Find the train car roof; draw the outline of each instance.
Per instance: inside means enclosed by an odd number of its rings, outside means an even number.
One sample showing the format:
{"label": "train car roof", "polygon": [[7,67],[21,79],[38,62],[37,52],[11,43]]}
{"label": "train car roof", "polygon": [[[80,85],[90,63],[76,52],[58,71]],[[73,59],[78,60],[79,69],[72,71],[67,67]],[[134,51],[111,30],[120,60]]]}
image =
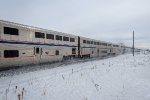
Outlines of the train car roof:
{"label": "train car roof", "polygon": [[[8,24],[13,25],[20,27],[28,28],[29,29],[38,30],[48,32],[52,33],[50,32],[52,32],[56,34],[65,35],[66,36],[67,35],[71,36],[78,37],[78,36],[66,33],[55,31],[42,28],[40,28],[28,25],[21,24],[13,22],[8,21],[0,20],[0,23]],[[86,39],[97,42],[105,43],[115,45],[120,45],[118,44],[117,44],[109,42],[99,40],[93,39],[88,38],[80,36],[82,38]]]}
{"label": "train car roof", "polygon": [[51,33],[52,32],[56,34],[65,35],[73,36],[77,37],[78,36],[66,33],[55,31],[42,28],[40,28],[28,25],[21,24],[13,22],[8,21],[0,20],[0,23],[8,24],[16,26],[30,29],[43,31],[46,32],[50,32]]}
{"label": "train car roof", "polygon": [[109,42],[99,40],[88,38],[80,36],[81,38],[92,41],[103,43],[107,43],[108,44],[122,46],[120,44]]}

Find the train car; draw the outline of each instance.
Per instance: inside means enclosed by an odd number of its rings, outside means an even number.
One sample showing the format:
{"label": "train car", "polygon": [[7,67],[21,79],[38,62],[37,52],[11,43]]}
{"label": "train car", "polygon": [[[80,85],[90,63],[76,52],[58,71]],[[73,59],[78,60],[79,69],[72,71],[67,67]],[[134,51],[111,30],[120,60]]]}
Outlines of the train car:
{"label": "train car", "polygon": [[109,56],[111,52],[112,47],[111,47],[110,43],[102,41],[100,41],[99,46],[100,44],[99,50],[100,48],[100,56],[105,57],[105,56]]}
{"label": "train car", "polygon": [[100,41],[96,40],[83,37],[80,37],[80,50],[81,52],[80,53],[81,57],[99,57],[108,56],[111,52],[112,48],[111,44],[103,41]]}
{"label": "train car", "polygon": [[47,62],[60,61],[69,57],[73,57],[78,56],[78,52],[77,54],[78,48],[78,36],[76,36],[64,33],[54,31],[38,28],[15,23],[11,22],[4,21],[0,21],[0,68],[4,67],[19,66],[30,64],[36,64],[43,63]]}
{"label": "train car", "polygon": [[132,53],[133,52],[133,48],[126,46],[125,47],[125,53]]}
{"label": "train car", "polygon": [[122,54],[122,50],[123,50],[120,45],[116,44],[112,44],[112,55],[117,55]]}
{"label": "train car", "polygon": [[97,53],[96,52],[96,45],[95,47],[93,39],[86,38],[84,37],[80,37],[80,43],[79,41],[80,47],[80,57],[84,58],[85,57],[96,57]]}
{"label": "train car", "polygon": [[112,43],[107,43],[108,53],[108,55],[112,55]]}

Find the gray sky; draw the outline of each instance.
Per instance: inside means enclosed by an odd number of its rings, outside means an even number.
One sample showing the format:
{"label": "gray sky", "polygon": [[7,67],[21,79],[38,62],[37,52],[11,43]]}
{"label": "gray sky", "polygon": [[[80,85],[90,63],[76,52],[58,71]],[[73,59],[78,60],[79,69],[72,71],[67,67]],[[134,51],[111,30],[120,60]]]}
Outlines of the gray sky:
{"label": "gray sky", "polygon": [[0,19],[19,23],[29,25],[43,28],[62,32],[78,35],[90,38],[106,41],[117,43],[122,42],[129,46],[132,46],[132,32],[134,29],[135,33],[135,42],[136,42],[135,46],[138,47],[146,48],[150,48],[150,32],[149,34],[150,26],[150,0],[0,0]]}

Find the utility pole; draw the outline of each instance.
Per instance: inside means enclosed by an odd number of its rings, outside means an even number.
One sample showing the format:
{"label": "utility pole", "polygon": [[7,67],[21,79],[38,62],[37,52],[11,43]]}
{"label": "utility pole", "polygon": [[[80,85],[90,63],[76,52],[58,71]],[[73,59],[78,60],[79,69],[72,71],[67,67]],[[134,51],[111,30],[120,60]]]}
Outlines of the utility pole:
{"label": "utility pole", "polygon": [[133,32],[133,57],[134,55],[134,30]]}

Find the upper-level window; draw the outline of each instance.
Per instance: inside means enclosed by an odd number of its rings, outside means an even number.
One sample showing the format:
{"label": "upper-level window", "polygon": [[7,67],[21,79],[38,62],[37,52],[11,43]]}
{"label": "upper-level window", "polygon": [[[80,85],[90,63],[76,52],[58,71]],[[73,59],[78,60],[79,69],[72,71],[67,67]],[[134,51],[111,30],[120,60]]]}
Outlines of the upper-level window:
{"label": "upper-level window", "polygon": [[40,32],[35,32],[35,38],[45,38],[45,34]]}
{"label": "upper-level window", "polygon": [[101,45],[106,46],[107,46],[107,43],[101,43]]}
{"label": "upper-level window", "polygon": [[97,42],[96,45],[99,45],[99,42]]}
{"label": "upper-level window", "polygon": [[86,40],[83,40],[83,43],[86,43]]}
{"label": "upper-level window", "polygon": [[56,40],[58,40],[62,41],[62,36],[56,35]]}
{"label": "upper-level window", "polygon": [[94,42],[94,45],[98,44],[96,43],[98,42]]}
{"label": "upper-level window", "polygon": [[119,47],[119,45],[113,45],[113,47]]}
{"label": "upper-level window", "polygon": [[91,44],[93,44],[93,41],[91,41]]}
{"label": "upper-level window", "polygon": [[108,53],[106,52],[108,51],[105,50],[101,51],[101,53]]}
{"label": "upper-level window", "polygon": [[4,50],[4,57],[7,58],[15,57],[19,57],[19,51],[17,50]]}
{"label": "upper-level window", "polygon": [[90,41],[87,41],[87,44],[90,44]]}
{"label": "upper-level window", "polygon": [[19,30],[15,28],[5,27],[4,28],[4,34],[15,35],[19,35]]}
{"label": "upper-level window", "polygon": [[46,34],[46,39],[50,39],[54,40],[54,35],[52,34]]}
{"label": "upper-level window", "polygon": [[64,41],[69,41],[69,37],[65,37],[64,35],[63,40]]}
{"label": "upper-level window", "polygon": [[108,44],[108,46],[111,46],[111,44]]}
{"label": "upper-level window", "polygon": [[75,42],[75,38],[70,38],[70,42]]}

